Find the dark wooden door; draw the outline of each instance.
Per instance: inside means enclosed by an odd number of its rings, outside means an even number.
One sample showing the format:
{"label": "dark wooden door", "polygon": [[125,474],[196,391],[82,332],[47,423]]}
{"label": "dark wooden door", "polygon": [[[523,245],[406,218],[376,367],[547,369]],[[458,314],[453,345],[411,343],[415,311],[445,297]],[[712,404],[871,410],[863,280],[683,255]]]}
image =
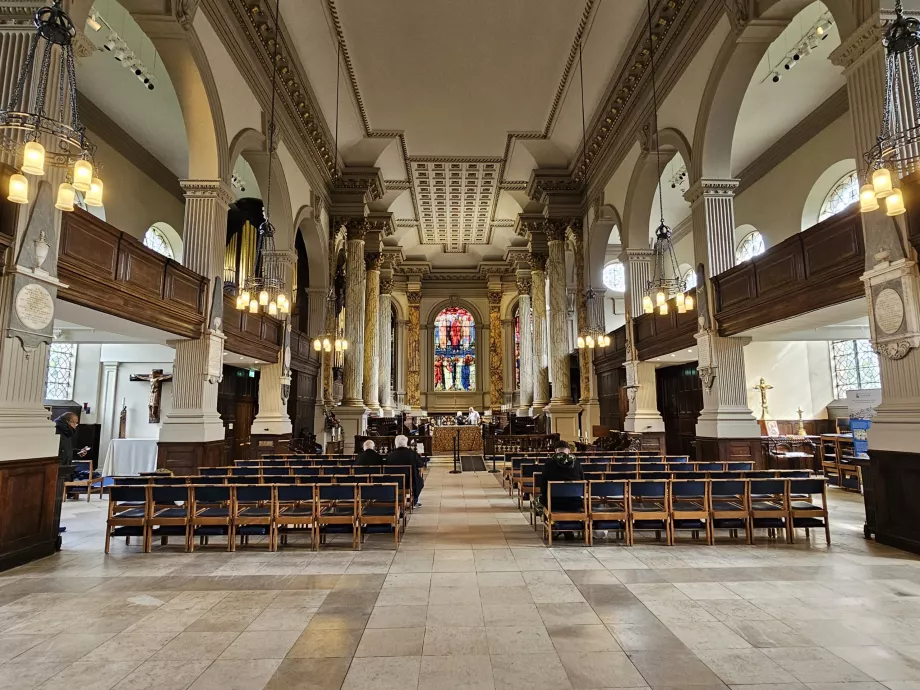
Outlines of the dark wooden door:
{"label": "dark wooden door", "polygon": [[694,458],[695,425],[703,405],[702,386],[698,375],[696,362],[686,364],[661,368],[656,371],[658,408],[664,420],[666,449],[667,453],[673,455],[687,455]]}
{"label": "dark wooden door", "polygon": [[598,396],[600,411],[600,422],[602,426],[612,430],[623,430],[623,424],[628,408],[625,393],[625,370],[623,367],[597,372]]}
{"label": "dark wooden door", "polygon": [[233,460],[242,459],[247,459],[250,457],[251,435],[251,430],[252,424],[255,414],[255,406],[253,402],[249,400],[238,400],[236,404],[235,419],[233,431],[234,435]]}

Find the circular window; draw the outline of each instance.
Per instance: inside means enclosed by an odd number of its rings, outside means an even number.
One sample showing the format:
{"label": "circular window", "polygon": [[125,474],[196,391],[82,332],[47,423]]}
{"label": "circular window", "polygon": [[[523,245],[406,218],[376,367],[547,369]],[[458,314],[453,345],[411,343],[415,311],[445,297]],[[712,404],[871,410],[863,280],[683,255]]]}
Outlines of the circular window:
{"label": "circular window", "polygon": [[605,287],[610,290],[618,292],[625,292],[625,272],[623,264],[619,262],[613,262],[604,267],[602,276]]}

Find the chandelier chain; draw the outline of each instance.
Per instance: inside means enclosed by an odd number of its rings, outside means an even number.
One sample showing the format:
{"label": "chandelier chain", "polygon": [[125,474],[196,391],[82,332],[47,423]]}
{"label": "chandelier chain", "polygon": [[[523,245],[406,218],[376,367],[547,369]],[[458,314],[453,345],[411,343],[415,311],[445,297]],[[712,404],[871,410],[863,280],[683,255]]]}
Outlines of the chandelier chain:
{"label": "chandelier chain", "polygon": [[656,158],[657,178],[659,181],[658,195],[661,225],[665,224],[663,204],[663,197],[660,183],[660,179],[662,174],[657,107],[656,73],[655,66],[655,49],[653,37],[653,30],[651,0],[647,0],[647,6],[648,14],[647,18],[649,41],[649,59],[650,63],[653,109],[653,117],[654,139],[656,151]]}

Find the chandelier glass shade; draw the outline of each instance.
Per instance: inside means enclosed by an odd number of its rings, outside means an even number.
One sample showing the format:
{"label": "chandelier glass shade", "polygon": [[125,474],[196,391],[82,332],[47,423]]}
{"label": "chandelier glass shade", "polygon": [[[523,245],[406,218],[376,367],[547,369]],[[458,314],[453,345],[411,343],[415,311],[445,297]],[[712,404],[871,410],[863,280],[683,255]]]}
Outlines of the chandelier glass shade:
{"label": "chandelier glass shade", "polygon": [[[103,184],[96,174],[93,158],[96,148],[86,139],[86,130],[79,117],[74,55],[72,41],[77,32],[73,22],[61,7],[62,0],[53,0],[52,4],[37,10],[32,18],[35,30],[24,62],[6,108],[0,111],[0,149],[11,153],[20,163],[20,172],[11,176],[7,197],[10,202],[29,204],[29,180],[26,175],[43,176],[48,166],[68,169],[68,178],[59,186],[55,207],[63,211],[73,211],[77,191],[85,194],[85,203],[90,206],[102,206]],[[35,69],[35,57],[40,53],[39,67]],[[52,78],[52,69],[58,70]]]}
{"label": "chandelier glass shade", "polygon": [[587,305],[587,322],[580,330],[576,340],[576,349],[593,349],[597,347],[606,347],[610,345],[611,339],[606,333],[603,300],[590,286],[585,294]]}
{"label": "chandelier glass shade", "polygon": [[[340,353],[348,350],[349,344],[343,333],[335,326],[332,332],[325,332],[318,335],[313,339],[313,349],[317,352],[333,352]],[[325,316],[331,314],[335,314],[336,305],[336,301],[334,289],[330,289],[325,301]],[[323,322],[327,322],[325,318]]]}
{"label": "chandelier glass shade", "polygon": [[694,309],[694,299],[692,294],[685,294],[686,286],[681,276],[672,241],[672,230],[662,221],[656,230],[656,237],[654,245],[654,263],[652,277],[646,284],[646,290],[643,299],[643,312],[652,313],[657,309],[660,315],[666,315],[669,309],[668,302],[673,297],[678,314]]}
{"label": "chandelier glass shade", "polygon": [[897,216],[906,212],[902,191],[894,185],[893,174],[899,178],[914,172],[920,162],[920,125],[916,124],[916,118],[920,116],[920,72],[918,68],[917,49],[920,44],[920,21],[904,16],[901,0],[895,2],[895,17],[886,28],[882,41],[885,51],[885,83],[882,119],[876,143],[864,156],[867,167],[859,198],[861,212],[867,213],[879,210],[883,203],[887,216]]}

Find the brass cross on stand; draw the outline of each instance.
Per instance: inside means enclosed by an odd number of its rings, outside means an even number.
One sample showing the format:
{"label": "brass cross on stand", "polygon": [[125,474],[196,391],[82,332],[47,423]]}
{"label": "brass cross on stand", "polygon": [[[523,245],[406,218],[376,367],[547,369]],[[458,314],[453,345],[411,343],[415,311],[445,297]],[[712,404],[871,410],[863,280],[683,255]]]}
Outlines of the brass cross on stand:
{"label": "brass cross on stand", "polygon": [[758,385],[754,386],[753,390],[760,390],[762,413],[760,419],[762,421],[772,418],[770,416],[766,392],[774,387],[765,383],[765,379],[761,377]]}

